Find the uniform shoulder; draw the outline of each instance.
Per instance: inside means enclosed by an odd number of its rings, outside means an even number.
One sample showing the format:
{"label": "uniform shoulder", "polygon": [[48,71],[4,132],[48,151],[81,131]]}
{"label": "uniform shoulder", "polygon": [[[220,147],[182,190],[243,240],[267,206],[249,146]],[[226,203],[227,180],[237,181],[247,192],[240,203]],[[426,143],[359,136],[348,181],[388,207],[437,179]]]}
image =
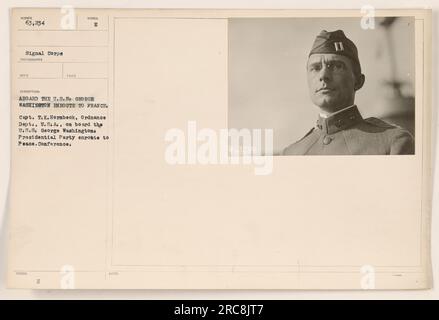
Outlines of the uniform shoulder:
{"label": "uniform shoulder", "polygon": [[367,118],[362,121],[357,127],[360,131],[362,131],[366,133],[370,133],[383,134],[390,137],[401,134],[411,134],[407,130],[397,125],[375,117],[370,117],[372,118]]}
{"label": "uniform shoulder", "polygon": [[411,133],[406,129],[398,125],[390,123],[381,119],[372,117],[370,118],[364,119],[367,123],[378,128],[380,128],[388,133],[392,136],[400,136],[402,135],[407,136],[411,136]]}
{"label": "uniform shoulder", "polygon": [[393,124],[377,118],[368,118],[364,120],[367,122],[370,129],[367,129],[368,132],[380,132],[381,137],[385,141],[389,148],[389,154],[414,154],[414,139],[412,135],[408,130],[401,127],[399,125]]}
{"label": "uniform shoulder", "polygon": [[374,126],[381,128],[388,129],[397,128],[398,126],[392,124],[381,119],[373,117],[368,118],[364,119],[365,121],[366,122],[371,125]]}
{"label": "uniform shoulder", "polygon": [[299,147],[299,146],[306,138],[312,134],[315,128],[312,128],[300,139],[284,148],[282,152],[282,155],[292,155],[297,154]]}

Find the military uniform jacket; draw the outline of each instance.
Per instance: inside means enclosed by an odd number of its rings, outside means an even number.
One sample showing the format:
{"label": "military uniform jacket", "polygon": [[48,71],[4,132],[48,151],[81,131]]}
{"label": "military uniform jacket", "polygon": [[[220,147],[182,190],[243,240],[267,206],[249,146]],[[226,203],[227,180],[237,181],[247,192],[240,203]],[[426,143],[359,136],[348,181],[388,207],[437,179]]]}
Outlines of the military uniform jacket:
{"label": "military uniform jacket", "polygon": [[333,115],[327,118],[319,117],[316,127],[312,129],[300,140],[292,144],[283,150],[283,155],[385,155],[408,154],[414,154],[414,140],[411,134],[406,130],[398,126],[390,124],[377,118],[371,118],[363,119],[356,106],[353,106]]}

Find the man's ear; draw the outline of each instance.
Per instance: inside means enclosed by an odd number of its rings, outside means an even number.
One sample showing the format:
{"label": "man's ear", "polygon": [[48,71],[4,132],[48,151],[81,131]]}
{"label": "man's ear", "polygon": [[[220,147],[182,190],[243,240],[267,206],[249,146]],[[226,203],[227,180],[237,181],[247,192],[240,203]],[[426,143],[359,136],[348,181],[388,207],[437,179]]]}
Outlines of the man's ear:
{"label": "man's ear", "polygon": [[355,77],[355,83],[354,87],[355,91],[356,91],[362,88],[365,82],[365,76],[366,75],[362,74],[359,76]]}

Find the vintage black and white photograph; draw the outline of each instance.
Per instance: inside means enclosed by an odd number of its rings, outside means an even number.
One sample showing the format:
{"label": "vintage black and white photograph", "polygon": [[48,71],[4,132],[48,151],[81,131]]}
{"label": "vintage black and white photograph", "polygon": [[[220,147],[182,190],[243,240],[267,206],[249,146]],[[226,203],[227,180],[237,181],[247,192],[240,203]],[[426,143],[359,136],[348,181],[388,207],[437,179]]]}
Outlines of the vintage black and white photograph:
{"label": "vintage black and white photograph", "polygon": [[[369,5],[347,10],[341,8],[319,9],[166,9],[19,7],[9,9],[9,20],[4,22],[9,47],[3,88],[8,122],[8,170],[5,176],[5,248],[3,256],[5,285],[12,290],[26,290],[44,298],[46,291],[131,290],[182,292],[277,292],[295,297],[324,292],[328,295],[374,298],[373,292],[408,290],[430,297],[438,252],[431,251],[432,212],[436,204],[432,202],[435,153],[437,118],[435,87],[437,79],[434,38],[434,12],[429,9],[382,9]],[[167,319],[185,315],[214,316],[221,313],[218,305],[193,309],[185,303],[172,308]],[[231,304],[226,315],[257,316],[251,304]]]}
{"label": "vintage black and white photograph", "polygon": [[229,87],[228,128],[273,129],[273,155],[410,155],[415,153],[415,38],[413,17],[381,17],[370,20],[349,17],[343,18],[229,18],[229,58],[228,65]]}

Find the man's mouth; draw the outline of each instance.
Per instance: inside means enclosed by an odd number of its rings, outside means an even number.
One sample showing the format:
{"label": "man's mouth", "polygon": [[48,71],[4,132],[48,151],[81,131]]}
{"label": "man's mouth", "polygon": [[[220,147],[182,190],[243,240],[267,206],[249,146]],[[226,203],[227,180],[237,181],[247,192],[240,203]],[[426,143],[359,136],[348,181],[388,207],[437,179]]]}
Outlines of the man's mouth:
{"label": "man's mouth", "polygon": [[334,91],[334,89],[326,87],[324,87],[319,89],[315,92],[319,92],[325,94],[325,93],[329,93],[333,91]]}

